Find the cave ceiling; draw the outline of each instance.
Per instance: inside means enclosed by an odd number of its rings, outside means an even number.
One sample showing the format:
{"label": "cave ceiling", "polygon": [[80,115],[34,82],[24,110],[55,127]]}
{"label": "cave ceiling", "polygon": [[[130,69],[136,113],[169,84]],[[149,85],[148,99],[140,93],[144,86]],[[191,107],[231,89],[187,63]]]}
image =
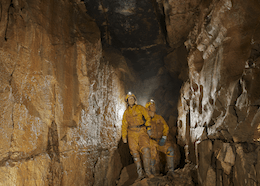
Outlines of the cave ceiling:
{"label": "cave ceiling", "polygon": [[168,49],[165,37],[166,36],[166,32],[163,14],[158,9],[157,1],[145,0],[140,1],[134,0],[108,0],[104,1],[98,0],[85,0],[84,2],[86,6],[87,12],[97,23],[101,31],[102,43],[104,47],[111,46],[120,50],[125,57],[130,61],[129,65],[136,71],[141,79],[145,79],[157,74],[158,69],[163,65],[163,58],[166,54]]}

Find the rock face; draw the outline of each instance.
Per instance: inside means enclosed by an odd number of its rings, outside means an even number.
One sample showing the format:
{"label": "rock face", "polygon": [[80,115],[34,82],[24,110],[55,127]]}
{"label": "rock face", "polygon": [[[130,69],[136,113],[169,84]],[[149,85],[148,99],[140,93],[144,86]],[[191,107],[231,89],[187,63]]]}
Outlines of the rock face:
{"label": "rock face", "polygon": [[195,171],[195,167],[194,164],[187,164],[181,169],[176,169],[173,176],[165,176],[159,175],[161,176],[156,176],[153,178],[147,178],[143,179],[140,181],[134,181],[136,180],[138,176],[135,170],[136,168],[135,164],[131,164],[123,169],[121,173],[119,181],[117,183],[118,186],[130,186],[128,185],[135,186],[159,186],[157,185],[164,186],[194,186],[194,183],[192,179],[192,175],[193,175]]}
{"label": "rock face", "polygon": [[124,93],[124,88],[121,78],[128,70],[123,57],[118,60],[116,65],[102,54],[102,47],[99,29],[96,24],[86,13],[84,4],[68,0],[56,1],[46,1],[38,0],[32,1],[9,0],[0,2],[1,11],[0,24],[0,103],[1,107],[0,128],[1,139],[0,144],[0,185],[113,185],[122,165],[117,161],[121,157],[116,150],[121,134],[121,118],[125,107],[122,97]]}
{"label": "rock face", "polygon": [[175,48],[176,48],[183,44],[183,43],[186,39],[190,31],[194,26],[197,15],[199,11],[199,6],[202,2],[198,0],[185,0],[185,2],[181,0],[155,0],[158,4],[158,9],[161,11],[159,11],[164,18],[165,28],[167,37],[167,41],[170,47]]}
{"label": "rock face", "polygon": [[[160,25],[160,21],[156,13],[156,4],[154,1],[146,0],[141,1],[133,0],[126,1],[118,0],[108,0],[104,1],[96,0],[84,0],[88,14],[95,19],[97,23],[100,28],[102,37],[102,42],[108,44],[115,46],[118,48],[125,49],[131,48],[133,50],[139,50],[148,49],[157,45],[164,44],[165,39]],[[159,50],[161,48],[156,48]]]}
{"label": "rock face", "polygon": [[259,52],[260,37],[259,16],[260,4],[257,0],[248,2],[237,0],[224,0],[214,1],[204,1],[199,5],[200,12],[194,26],[185,44],[188,51],[189,79],[182,87],[180,100],[178,108],[179,115],[178,120],[178,143],[185,147],[186,156],[186,160],[194,162],[198,165],[198,185],[259,185],[259,160],[259,146],[260,136],[259,125],[260,121],[259,116],[259,83],[260,79],[259,72],[260,63]]}
{"label": "rock face", "polygon": [[[87,0],[83,1],[65,0],[58,1],[28,0],[7,0],[0,3],[0,107],[1,111],[0,122],[0,185],[114,185],[119,176],[122,167],[132,163],[125,144],[119,143],[121,135],[121,121],[125,106],[123,97],[126,91],[131,90],[136,91],[139,103],[143,105],[151,98],[155,98],[158,113],[165,118],[170,128],[170,135],[174,144],[177,126],[178,144],[185,148],[186,162],[192,162],[181,169],[177,169],[175,181],[162,177],[153,180],[145,179],[139,185],[177,184],[193,185],[193,181],[205,186],[246,185],[260,185],[260,84],[260,47],[260,3],[256,0],[247,1],[239,0],[186,0],[127,1],[115,0],[105,1]],[[177,112],[178,92],[182,81],[186,81],[182,87]],[[197,176],[194,175],[194,167],[186,168],[193,163],[197,165]],[[86,14],[86,12],[95,18],[95,21]],[[181,158],[178,151],[176,161]],[[130,169],[125,168],[122,172],[126,173]],[[131,179],[128,174],[124,179]],[[181,44],[185,41],[185,47]]]}

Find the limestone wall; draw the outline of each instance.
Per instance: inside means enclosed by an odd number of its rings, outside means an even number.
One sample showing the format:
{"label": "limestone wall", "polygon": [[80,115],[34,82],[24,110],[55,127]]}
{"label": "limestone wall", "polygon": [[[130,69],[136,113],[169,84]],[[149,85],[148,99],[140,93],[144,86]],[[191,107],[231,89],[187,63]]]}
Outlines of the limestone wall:
{"label": "limestone wall", "polygon": [[260,148],[259,143],[260,139],[259,100],[260,102],[259,85],[260,78],[259,73],[260,64],[259,51],[260,37],[259,15],[260,5],[258,1],[226,0],[214,0],[212,1],[202,1],[199,7],[200,11],[194,27],[185,44],[188,51],[189,79],[182,87],[180,100],[178,108],[179,113],[178,122],[178,143],[185,147],[186,157],[186,161],[191,161],[197,165],[199,185],[211,186],[212,185],[260,185]]}
{"label": "limestone wall", "polygon": [[[0,2],[0,99],[1,110],[0,123],[0,185],[69,185],[113,185],[121,162],[114,166],[115,160],[119,156],[115,150],[121,134],[121,118],[125,107],[122,97],[124,93],[124,88],[120,78],[121,71],[115,66],[110,65],[110,61],[103,57],[99,30],[96,24],[87,14],[83,3],[70,0],[53,1],[33,0],[7,0]],[[124,63],[123,58],[119,63]]]}

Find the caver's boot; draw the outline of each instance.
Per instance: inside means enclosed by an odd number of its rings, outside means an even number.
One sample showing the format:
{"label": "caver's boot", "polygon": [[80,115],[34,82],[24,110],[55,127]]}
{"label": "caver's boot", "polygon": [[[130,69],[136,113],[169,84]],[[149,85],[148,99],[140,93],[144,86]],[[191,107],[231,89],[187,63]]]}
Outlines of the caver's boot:
{"label": "caver's boot", "polygon": [[135,181],[136,182],[140,181],[144,178],[145,178],[144,172],[143,171],[140,157],[138,153],[134,153],[133,155],[134,161],[136,165],[138,177]]}
{"label": "caver's boot", "polygon": [[167,175],[173,177],[174,175],[174,149],[171,147],[170,146],[167,150],[167,156],[166,154],[167,163],[168,171]]}
{"label": "caver's boot", "polygon": [[156,160],[155,159],[151,159],[151,164],[150,162],[151,168],[151,174],[156,175],[156,166],[155,168]]}
{"label": "caver's boot", "polygon": [[150,157],[151,159],[150,152],[150,148],[146,147],[148,148],[145,148],[142,150],[143,154],[143,164],[145,172],[148,177],[148,178],[152,178],[155,176],[151,173],[150,166],[150,159],[151,161]]}

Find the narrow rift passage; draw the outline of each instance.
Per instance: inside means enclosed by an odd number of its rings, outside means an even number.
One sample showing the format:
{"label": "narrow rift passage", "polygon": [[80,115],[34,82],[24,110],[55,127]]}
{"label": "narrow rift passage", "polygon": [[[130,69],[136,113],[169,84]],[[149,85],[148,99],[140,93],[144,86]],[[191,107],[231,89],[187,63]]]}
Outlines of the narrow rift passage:
{"label": "narrow rift passage", "polygon": [[[168,137],[175,148],[175,168],[183,167],[185,162],[184,148],[177,145],[177,120],[178,114],[177,109],[181,85],[188,77],[187,51],[182,43],[176,44],[173,48],[169,46],[166,33],[166,23],[162,19],[165,15],[158,9],[162,9],[157,3],[150,1],[141,2],[133,1],[107,1],[103,2],[95,1],[84,1],[89,15],[93,17],[101,30],[101,39],[103,47],[103,53],[105,57],[109,62],[113,61],[116,65],[123,66],[117,59],[124,59],[129,70],[121,78],[124,82],[125,94],[130,91],[135,94],[137,100],[137,104],[144,106],[150,99],[154,99],[156,104],[156,113],[162,115],[169,127],[169,132]],[[131,185],[137,177],[135,165],[128,146],[129,144],[125,144],[120,140],[118,147],[118,151],[120,155],[123,168],[120,178],[117,180],[119,185]],[[167,170],[165,154],[160,153],[160,162],[157,167],[162,174],[165,174]]]}
{"label": "narrow rift passage", "polygon": [[[247,1],[239,0],[94,0],[1,0],[0,6],[0,185],[7,186],[170,186],[260,186],[260,69],[260,2],[256,0]],[[128,139],[139,141],[132,147]],[[152,140],[158,151],[154,150],[148,140]],[[127,138],[131,136],[141,136],[140,141],[137,137]]]}

